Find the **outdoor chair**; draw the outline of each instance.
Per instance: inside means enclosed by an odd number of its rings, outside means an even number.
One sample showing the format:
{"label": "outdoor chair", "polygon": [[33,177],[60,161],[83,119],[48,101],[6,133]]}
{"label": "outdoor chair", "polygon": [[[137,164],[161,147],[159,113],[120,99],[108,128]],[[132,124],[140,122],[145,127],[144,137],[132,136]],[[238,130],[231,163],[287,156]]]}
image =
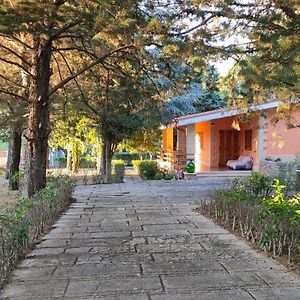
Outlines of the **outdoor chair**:
{"label": "outdoor chair", "polygon": [[234,170],[251,170],[253,166],[253,161],[252,157],[248,156],[241,156],[236,160],[228,160],[226,164],[228,167]]}

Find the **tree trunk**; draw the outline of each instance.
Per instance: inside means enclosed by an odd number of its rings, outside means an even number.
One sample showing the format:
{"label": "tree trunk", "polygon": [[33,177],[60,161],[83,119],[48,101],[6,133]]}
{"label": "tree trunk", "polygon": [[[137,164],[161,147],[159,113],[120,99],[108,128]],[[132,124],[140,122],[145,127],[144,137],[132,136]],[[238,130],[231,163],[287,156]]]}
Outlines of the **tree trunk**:
{"label": "tree trunk", "polygon": [[31,197],[46,185],[46,174],[47,154],[49,130],[49,91],[50,71],[51,49],[51,44],[41,39],[41,36],[37,34],[33,37],[34,41],[34,46],[32,52],[32,65],[31,72],[33,76],[30,81],[29,86],[29,90],[28,121],[25,136],[27,140],[25,151],[25,171],[23,197]]}
{"label": "tree trunk", "polygon": [[7,168],[9,183],[9,188],[12,190],[18,190],[19,186],[19,169],[21,152],[21,148],[22,132],[21,125],[17,123],[14,123],[11,127],[10,131],[9,148],[9,152],[8,159]]}
{"label": "tree trunk", "polygon": [[106,176],[106,171],[107,171],[106,167],[107,161],[107,152],[106,154],[107,149],[106,145],[106,141],[104,138],[102,142],[101,160],[101,164],[100,175],[104,177]]}
{"label": "tree trunk", "polygon": [[80,154],[79,147],[77,142],[73,142],[72,144],[71,151],[71,157],[70,170],[75,173],[78,173],[80,161]]}
{"label": "tree trunk", "polygon": [[66,166],[67,170],[71,171],[72,158],[71,151],[71,145],[68,145],[67,152],[67,161]]}
{"label": "tree trunk", "polygon": [[112,157],[112,149],[111,151],[112,144],[107,138],[103,136],[102,143],[102,151],[101,155],[102,159],[101,158],[102,163],[101,170],[101,175],[103,176],[104,180],[105,183],[109,183],[111,179],[112,167],[111,163]]}
{"label": "tree trunk", "polygon": [[107,147],[106,154],[106,174],[105,181],[106,183],[110,183],[111,182],[112,168],[112,158],[111,143],[107,141],[106,144],[106,149]]}

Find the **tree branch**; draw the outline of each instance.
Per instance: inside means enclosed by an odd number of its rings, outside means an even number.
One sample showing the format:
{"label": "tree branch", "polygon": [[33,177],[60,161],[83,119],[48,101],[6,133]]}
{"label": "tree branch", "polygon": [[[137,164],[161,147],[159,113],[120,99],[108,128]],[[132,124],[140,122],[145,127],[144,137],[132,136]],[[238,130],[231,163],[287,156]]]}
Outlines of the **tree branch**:
{"label": "tree branch", "polygon": [[55,40],[61,36],[62,34],[66,32],[73,27],[75,27],[75,26],[80,24],[82,21],[83,20],[79,20],[72,22],[68,24],[60,29],[54,34],[49,38],[48,43],[49,43]]}
{"label": "tree branch", "polygon": [[84,49],[74,46],[75,47],[71,47],[57,48],[54,47],[52,48],[54,52],[69,51],[75,51],[82,52],[88,55],[93,57],[93,58],[97,57],[92,53],[90,52],[86,49]]}
{"label": "tree branch", "polygon": [[0,44],[0,47],[11,53],[18,58],[25,64],[30,67],[32,66],[26,59],[16,52],[10,48],[7,47],[2,44],[1,46]]}
{"label": "tree branch", "polygon": [[111,55],[115,53],[123,50],[128,49],[133,47],[133,45],[127,45],[113,50],[107,53],[100,57],[96,60],[84,67],[79,70],[75,73],[70,75],[67,77],[62,81],[56,85],[50,90],[49,95],[50,96],[56,92],[57,90],[61,88],[70,81],[77,77],[83,73],[97,65],[105,59]]}
{"label": "tree branch", "polygon": [[14,93],[1,88],[0,89],[0,93],[2,93],[8,95],[13,96],[19,99],[22,99],[24,101],[29,102],[27,98],[24,97]]}
{"label": "tree branch", "polygon": [[[82,100],[85,104],[91,111],[97,115],[98,115],[98,114],[97,110],[92,107],[88,102],[86,99],[84,94],[80,86],[80,85],[77,80],[76,77],[72,80],[74,80],[77,87],[78,88],[81,95]],[[64,56],[60,53],[59,53],[64,61],[71,75],[73,75],[72,69],[71,68],[68,62]]]}
{"label": "tree branch", "polygon": [[23,89],[23,88],[27,88],[21,84],[16,82],[5,76],[1,74],[0,73],[0,77],[9,82]]}
{"label": "tree branch", "polygon": [[29,45],[20,39],[12,35],[8,35],[2,34],[0,32],[0,36],[7,39],[16,42],[14,43],[18,43],[25,47],[25,48],[30,49],[32,50],[33,48]]}
{"label": "tree branch", "polygon": [[[55,55],[53,53],[53,57],[57,67],[59,76],[60,77],[60,81],[64,80],[63,79],[59,63]],[[67,103],[67,93],[64,87],[63,86],[63,90],[66,101]]]}
{"label": "tree branch", "polygon": [[2,57],[0,57],[0,61],[2,61],[8,64],[17,66],[17,67],[21,69],[32,78],[34,78],[34,77],[25,67],[18,63],[13,61],[11,61]]}
{"label": "tree branch", "polygon": [[185,35],[192,32],[193,31],[206,24],[207,24],[208,21],[215,17],[216,17],[216,15],[212,15],[210,16],[206,19],[204,20],[200,23],[184,31],[183,31],[176,33],[167,33],[168,36],[178,36]]}

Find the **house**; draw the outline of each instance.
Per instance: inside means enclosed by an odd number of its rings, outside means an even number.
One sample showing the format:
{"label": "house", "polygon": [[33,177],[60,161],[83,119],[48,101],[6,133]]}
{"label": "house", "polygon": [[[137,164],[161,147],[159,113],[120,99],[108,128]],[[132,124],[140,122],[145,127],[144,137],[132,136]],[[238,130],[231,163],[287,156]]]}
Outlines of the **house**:
{"label": "house", "polygon": [[[294,159],[297,154],[300,154],[300,127],[296,128],[288,129],[283,119],[276,123],[273,120],[276,115],[277,109],[283,103],[276,101],[268,103],[260,104],[251,106],[248,113],[241,109],[222,109],[178,117],[166,126],[162,127],[162,155],[159,162],[162,167],[173,168],[178,168],[182,167],[190,160],[194,160],[196,172],[226,169],[226,164],[228,160],[233,160],[238,159],[241,155],[253,157],[253,168],[258,170],[261,161],[268,157],[279,158],[283,161],[288,161]],[[293,119],[300,124],[300,107],[299,104],[293,112]]]}

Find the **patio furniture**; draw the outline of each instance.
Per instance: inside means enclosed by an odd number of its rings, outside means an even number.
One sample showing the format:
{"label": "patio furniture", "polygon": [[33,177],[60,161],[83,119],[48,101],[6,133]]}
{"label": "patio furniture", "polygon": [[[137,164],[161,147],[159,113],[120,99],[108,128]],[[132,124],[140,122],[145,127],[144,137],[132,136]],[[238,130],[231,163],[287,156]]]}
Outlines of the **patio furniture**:
{"label": "patio furniture", "polygon": [[252,157],[248,156],[241,156],[236,160],[228,160],[226,164],[228,167],[234,170],[251,170],[253,165],[253,161]]}

